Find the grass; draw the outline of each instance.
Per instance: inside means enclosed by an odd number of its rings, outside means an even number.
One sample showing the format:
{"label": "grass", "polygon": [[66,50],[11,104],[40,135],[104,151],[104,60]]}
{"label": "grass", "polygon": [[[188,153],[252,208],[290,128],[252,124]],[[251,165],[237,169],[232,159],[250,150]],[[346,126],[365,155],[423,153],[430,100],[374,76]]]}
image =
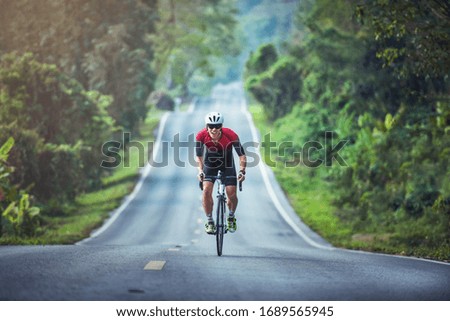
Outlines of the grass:
{"label": "grass", "polygon": [[[41,225],[35,237],[22,238],[11,236],[4,236],[0,238],[0,244],[72,244],[89,236],[92,231],[101,226],[113,210],[119,207],[124,197],[132,191],[136,183],[139,176],[139,157],[137,148],[131,148],[129,154],[129,162],[130,166],[126,167],[122,164],[112,171],[111,175],[104,178],[100,189],[77,196],[73,202],[64,205],[64,215],[58,216],[43,216]],[[154,141],[155,138],[153,133],[158,124],[162,113],[157,111],[149,113],[149,117],[141,125],[141,134],[139,138],[133,138],[133,141],[140,141],[143,143],[145,154],[149,154],[147,141]]]}
{"label": "grass", "polygon": [[[336,210],[332,204],[332,199],[326,181],[322,179],[320,169],[307,168],[299,166],[293,167],[287,167],[281,162],[276,162],[276,166],[272,168],[276,177],[282,188],[285,192],[291,204],[296,212],[306,224],[323,237],[334,244],[342,244],[351,238],[351,230],[344,224],[333,214]],[[257,104],[252,104],[249,108],[256,126],[260,130],[261,136],[274,131],[272,124],[267,119],[261,106]],[[275,159],[274,154],[271,159]]]}
{"label": "grass", "polygon": [[[311,169],[304,169],[300,171],[304,174],[290,173],[288,170],[282,173],[275,173],[281,182],[282,187],[288,194],[294,209],[301,217],[303,221],[318,233],[335,244],[344,244],[351,236],[351,231],[350,227],[340,221],[335,214],[336,209],[332,204],[332,197],[329,192],[329,188],[326,181],[317,176],[309,177],[307,173]],[[298,178],[303,176],[303,180]]]}

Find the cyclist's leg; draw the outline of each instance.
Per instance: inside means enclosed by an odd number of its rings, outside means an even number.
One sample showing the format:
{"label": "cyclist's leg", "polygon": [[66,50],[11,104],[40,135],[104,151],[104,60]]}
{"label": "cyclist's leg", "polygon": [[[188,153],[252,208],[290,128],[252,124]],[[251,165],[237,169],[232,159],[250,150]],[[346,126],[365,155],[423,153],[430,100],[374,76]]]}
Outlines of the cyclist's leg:
{"label": "cyclist's leg", "polygon": [[237,227],[235,213],[237,207],[238,201],[236,190],[237,183],[236,172],[234,166],[231,168],[227,168],[225,171],[225,175],[227,178],[225,183],[226,187],[227,201],[227,205],[229,209],[229,213],[227,221],[228,231],[232,233],[236,231]]}
{"label": "cyclist's leg", "polygon": [[205,213],[208,216],[212,214],[213,208],[214,203],[212,195],[215,180],[214,175],[215,177],[218,173],[218,169],[213,167],[207,166],[206,163],[203,170],[204,170],[205,177],[203,181],[203,189],[202,202]]}
{"label": "cyclist's leg", "polygon": [[235,213],[238,204],[238,200],[236,192],[236,185],[229,185],[227,186],[226,187],[227,199],[227,203],[229,210],[228,218],[227,219],[227,228],[229,232],[234,233],[237,229],[237,225]]}
{"label": "cyclist's leg", "polygon": [[212,193],[214,185],[215,184],[210,181],[205,181],[204,179],[203,183],[203,187],[202,204],[206,215],[212,214],[214,202],[213,200]]}
{"label": "cyclist's leg", "polygon": [[227,203],[227,204],[229,211],[235,213],[238,203],[238,199],[236,191],[236,185],[228,185],[227,187],[226,185]]}
{"label": "cyclist's leg", "polygon": [[229,211],[233,213],[235,212],[237,207],[238,201],[236,190],[237,182],[236,171],[233,163],[233,167],[228,167],[224,169],[224,174],[227,178],[225,182],[226,188],[227,200],[227,204]]}

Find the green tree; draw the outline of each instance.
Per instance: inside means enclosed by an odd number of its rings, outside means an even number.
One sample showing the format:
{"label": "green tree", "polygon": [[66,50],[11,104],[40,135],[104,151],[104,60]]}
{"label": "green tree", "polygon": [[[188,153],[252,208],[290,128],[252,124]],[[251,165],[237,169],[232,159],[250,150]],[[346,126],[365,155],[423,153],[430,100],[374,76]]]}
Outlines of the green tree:
{"label": "green tree", "polygon": [[361,21],[370,26],[378,45],[377,56],[383,60],[386,66],[393,68],[399,76],[407,76],[413,74],[431,77],[448,75],[450,68],[450,59],[448,53],[450,49],[450,36],[448,31],[450,27],[450,3],[446,1],[405,0],[401,1],[389,1],[378,0],[374,1],[365,1],[357,6],[356,12]]}
{"label": "green tree", "polygon": [[[75,144],[80,139],[89,143],[96,143],[100,140],[108,138],[111,132],[112,121],[108,116],[106,109],[111,102],[110,97],[104,96],[92,91],[85,91],[77,81],[68,77],[57,68],[57,66],[38,62],[30,52],[20,57],[15,53],[2,56],[0,63],[0,103],[2,107],[0,111],[0,123],[8,124],[18,120],[21,128],[35,130],[46,142]],[[86,122],[90,119],[94,122]]]}
{"label": "green tree", "polygon": [[277,50],[273,44],[265,44],[258,47],[256,51],[251,53],[247,61],[246,66],[244,73],[246,77],[253,75],[257,75],[266,71],[277,61],[278,57]]}
{"label": "green tree", "polygon": [[94,0],[61,1],[57,0],[18,0],[13,2],[7,1],[0,1],[1,12],[0,26],[2,30],[0,37],[0,53],[16,51],[20,54],[31,51],[39,61],[54,65],[78,81],[88,90],[96,90],[114,98],[109,111],[118,124],[127,130],[137,130],[138,121],[146,116],[147,110],[145,103],[147,96],[153,89],[155,76],[149,65],[153,56],[152,46],[147,39],[148,34],[154,32],[154,22],[156,18],[156,1],[114,0],[105,2]]}
{"label": "green tree", "polygon": [[160,21],[156,24],[156,32],[150,37],[155,50],[154,69],[161,76],[165,86],[170,90],[178,90],[181,95],[189,95],[190,81],[197,75],[204,75],[211,77],[215,74],[215,69],[211,62],[212,58],[235,56],[240,52],[236,41],[234,32],[236,24],[235,16],[236,10],[234,1],[198,0],[180,3],[173,0],[159,2]]}
{"label": "green tree", "polygon": [[[292,146],[276,159],[288,161],[301,151],[302,144],[310,140],[323,142],[327,131],[333,132],[338,139],[346,139],[348,143],[340,153],[347,165],[324,167],[308,170],[300,167],[294,172],[290,171],[288,184],[313,186],[316,179],[321,179],[332,195],[337,211],[332,214],[355,234],[376,235],[382,244],[370,245],[385,249],[391,247],[408,254],[447,258],[450,248],[449,211],[450,190],[447,178],[449,174],[448,153],[450,149],[447,58],[448,32],[447,5],[437,1],[426,2],[402,1],[398,2],[368,1],[361,6],[352,1],[333,2],[328,0],[319,0],[305,4],[310,9],[299,14],[303,25],[300,29],[306,32],[300,41],[290,45],[290,58],[301,72],[298,91],[300,95],[290,113],[275,116],[273,136],[276,140],[293,142]],[[248,89],[264,89],[264,93],[272,93],[278,86],[265,81],[266,87],[257,87],[261,78],[251,76],[247,79]],[[266,110],[270,110],[270,99],[260,99]],[[357,17],[363,18],[364,24],[357,23]],[[287,176],[284,168],[281,175]],[[437,41],[430,45],[431,39]],[[277,64],[272,63],[269,70]]]}
{"label": "green tree", "polygon": [[300,95],[301,81],[299,68],[293,60],[287,57],[282,57],[266,71],[248,78],[245,85],[246,87],[258,101],[262,103],[270,120],[274,120],[283,116],[290,112]]}
{"label": "green tree", "polygon": [[[111,136],[114,129],[114,122],[106,111],[111,101],[110,97],[102,95],[94,91],[85,91],[79,83],[60,72],[56,66],[40,63],[30,54],[19,56],[9,54],[2,57],[0,66],[0,138],[14,137],[20,148],[12,151],[11,161],[16,170],[11,176],[14,183],[24,188],[30,186],[42,200],[58,196],[73,197],[76,192],[99,182],[101,170],[98,165],[102,144]],[[50,164],[57,164],[54,173],[47,173]],[[62,177],[59,184],[46,184],[55,180],[58,177]],[[59,159],[71,159],[64,162]]]}

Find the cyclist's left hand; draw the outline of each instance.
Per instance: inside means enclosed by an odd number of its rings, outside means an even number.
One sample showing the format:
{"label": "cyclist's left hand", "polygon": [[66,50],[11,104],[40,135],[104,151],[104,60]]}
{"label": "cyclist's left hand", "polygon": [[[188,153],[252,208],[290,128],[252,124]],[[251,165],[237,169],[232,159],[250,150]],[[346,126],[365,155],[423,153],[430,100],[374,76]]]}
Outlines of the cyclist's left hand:
{"label": "cyclist's left hand", "polygon": [[240,171],[238,175],[238,180],[239,182],[243,182],[245,179],[245,172],[241,171]]}

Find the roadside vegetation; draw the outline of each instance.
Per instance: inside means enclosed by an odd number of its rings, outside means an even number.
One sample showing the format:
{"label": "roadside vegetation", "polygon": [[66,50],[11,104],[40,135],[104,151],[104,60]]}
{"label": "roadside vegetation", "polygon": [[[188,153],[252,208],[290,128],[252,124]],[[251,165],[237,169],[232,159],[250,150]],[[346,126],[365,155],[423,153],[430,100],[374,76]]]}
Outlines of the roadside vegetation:
{"label": "roadside vegetation", "polygon": [[[59,209],[59,214],[43,210],[38,216],[40,209],[33,206],[34,212],[23,210],[21,216],[14,214],[14,220],[6,221],[10,217],[4,215],[3,237],[0,238],[0,244],[72,244],[89,236],[93,230],[101,226],[113,211],[118,208],[128,194],[132,192],[139,177],[139,172],[144,169],[140,163],[141,156],[137,148],[131,148],[126,152],[120,150],[120,156],[124,162],[114,168],[109,169],[107,174],[101,179],[100,186],[90,191],[83,192],[77,195],[71,200],[65,201]],[[139,137],[132,137],[134,142],[138,142],[144,146],[144,160],[146,165],[152,151],[148,151],[148,142],[154,142],[156,138],[154,134],[157,128],[162,113],[154,110],[145,121],[140,124],[141,133]],[[130,166],[124,166],[125,162]],[[17,226],[17,231],[13,229]]]}
{"label": "roadside vegetation", "polygon": [[[295,36],[282,48],[269,43],[261,46],[251,55],[246,64],[245,85],[254,100],[251,109],[263,136],[270,132],[272,141],[284,148],[273,149],[274,171],[297,212],[306,223],[336,246],[450,261],[450,193],[449,176],[450,127],[449,84],[448,73],[450,69],[449,50],[450,7],[445,2],[411,1],[392,2],[374,1],[361,4],[355,1],[322,1],[303,1],[298,10]],[[312,149],[304,151],[306,142],[315,142]]]}
{"label": "roadside vegetation", "polygon": [[[87,236],[93,228],[98,226],[132,189],[138,176],[137,163],[126,169],[122,163],[113,170],[99,166],[105,156],[104,143],[111,141],[120,141],[122,150],[127,148],[127,141],[123,142],[124,133],[129,133],[134,141],[139,137],[148,143],[160,114],[160,109],[170,110],[189,101],[193,88],[206,91],[215,73],[214,66],[216,62],[237,55],[240,46],[234,41],[235,10],[232,2],[200,0],[180,3],[176,1],[136,0],[114,0],[110,1],[86,0],[67,1],[51,0],[0,0],[0,166],[0,244],[27,244],[70,243]],[[228,73],[223,66],[221,74]]]}
{"label": "roadside vegetation", "polygon": [[[0,244],[42,244],[71,243],[90,235],[133,188],[139,174],[138,164],[111,170],[100,166],[104,153],[103,144],[109,140],[121,141],[124,133],[130,133],[134,139],[150,140],[162,110],[171,110],[180,102],[182,108],[194,94],[206,94],[214,84],[239,79],[244,54],[249,53],[243,76],[246,88],[252,97],[252,112],[262,134],[270,133],[271,141],[278,143],[268,159],[295,209],[306,223],[336,246],[450,260],[450,160],[449,51],[450,7],[446,1],[352,1],[310,0],[294,1],[249,0],[236,2],[223,0],[168,1],[148,0],[82,0],[70,1],[48,0],[0,0]],[[292,26],[292,10],[296,6],[296,24]],[[266,42],[255,49],[258,39]]]}

